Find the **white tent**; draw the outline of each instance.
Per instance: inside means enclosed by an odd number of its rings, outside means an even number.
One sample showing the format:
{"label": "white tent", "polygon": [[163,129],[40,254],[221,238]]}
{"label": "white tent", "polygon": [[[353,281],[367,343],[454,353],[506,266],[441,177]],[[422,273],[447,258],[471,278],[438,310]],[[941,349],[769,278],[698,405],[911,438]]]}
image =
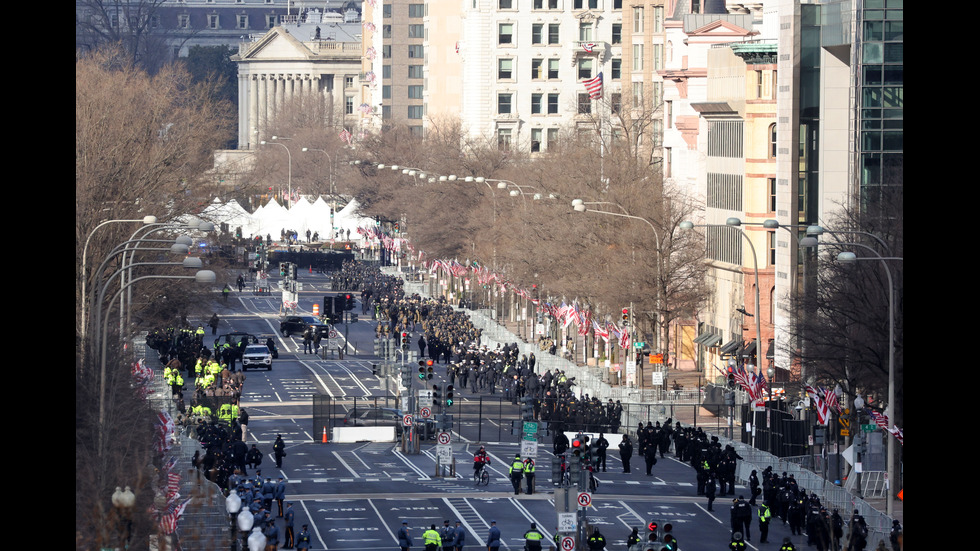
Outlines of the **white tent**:
{"label": "white tent", "polygon": [[224,203],[217,198],[202,213],[200,217],[216,224],[227,223],[230,231],[240,226],[245,236],[260,236],[271,235],[274,241],[280,238],[282,230],[294,230],[302,240],[307,230],[318,234],[321,240],[330,240],[334,235],[334,227],[341,231],[346,239],[348,229],[352,240],[359,240],[363,237],[356,231],[360,227],[373,227],[374,219],[361,216],[358,212],[359,205],[354,199],[340,210],[333,212],[329,204],[321,197],[311,204],[306,198],[301,198],[288,210],[273,199],[250,214],[234,200]]}

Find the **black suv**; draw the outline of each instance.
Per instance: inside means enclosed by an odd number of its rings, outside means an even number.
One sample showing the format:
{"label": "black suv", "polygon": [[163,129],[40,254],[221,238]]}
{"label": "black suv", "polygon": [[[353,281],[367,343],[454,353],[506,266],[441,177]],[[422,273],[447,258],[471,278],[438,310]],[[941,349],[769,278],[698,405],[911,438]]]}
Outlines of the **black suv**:
{"label": "black suv", "polygon": [[287,316],[280,321],[280,329],[281,333],[285,338],[294,333],[302,334],[309,326],[319,325],[319,320],[312,316]]}

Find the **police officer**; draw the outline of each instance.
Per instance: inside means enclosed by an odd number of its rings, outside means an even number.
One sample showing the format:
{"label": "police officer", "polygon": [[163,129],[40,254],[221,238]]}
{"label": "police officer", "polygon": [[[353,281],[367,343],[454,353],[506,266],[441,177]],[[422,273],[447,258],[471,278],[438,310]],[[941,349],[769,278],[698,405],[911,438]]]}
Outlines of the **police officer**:
{"label": "police officer", "polygon": [[441,538],[434,523],[431,527],[422,534],[424,547],[426,551],[438,551],[441,546]]}
{"label": "police officer", "polygon": [[515,457],[509,470],[510,477],[515,491],[515,495],[519,495],[521,487],[521,480],[523,477],[523,470],[524,466],[519,454],[515,456]]}
{"label": "police officer", "polygon": [[746,544],[743,540],[741,532],[736,532],[732,535],[732,539],[729,545],[730,551],[745,551],[746,547]]}
{"label": "police officer", "polygon": [[637,528],[633,528],[626,541],[628,550],[632,548],[641,542],[641,539],[638,533],[639,529]]}
{"label": "police officer", "polygon": [[277,468],[282,468],[282,458],[286,456],[284,442],[282,439],[281,434],[278,434],[273,446],[273,450]]}
{"label": "police officer", "polygon": [[443,551],[453,551],[454,543],[456,536],[454,527],[450,526],[450,522],[448,519],[444,521],[444,525],[439,532],[442,543],[442,547]]}
{"label": "police officer", "polygon": [[605,549],[606,543],[604,536],[600,532],[598,528],[595,528],[591,536],[587,540],[590,551],[601,551]]}
{"label": "police officer", "polygon": [[269,511],[265,511],[265,526],[262,532],[266,537],[266,551],[276,551],[278,548],[279,530],[274,520],[271,516]]}
{"label": "police officer", "polygon": [[284,513],[283,506],[285,494],[285,485],[284,478],[280,476],[275,486],[274,493],[274,499],[276,500],[278,507],[278,517],[282,518]]}
{"label": "police officer", "polygon": [[[714,511],[712,506],[716,495],[716,484],[714,474],[709,472],[707,480],[703,483],[704,491],[704,495],[707,497],[708,501],[707,511]],[[734,521],[733,526],[734,528]]]}
{"label": "police officer", "polygon": [[759,520],[760,539],[760,543],[767,543],[769,524],[772,518],[770,507],[764,503],[759,506],[759,508],[757,512]]}
{"label": "police officer", "polygon": [[541,532],[537,530],[535,523],[531,523],[530,528],[524,535],[525,543],[525,551],[541,551],[542,547],[541,543],[544,538],[544,536]]}
{"label": "police officer", "polygon": [[607,449],[609,446],[608,440],[604,438],[604,434],[600,433],[599,437],[595,443],[597,462],[597,469],[601,467],[602,472],[606,472],[606,465]]}
{"label": "police officer", "polygon": [[400,529],[399,529],[397,537],[401,551],[408,551],[413,544],[410,536],[408,532],[409,529],[407,521],[403,521]]}
{"label": "police officer", "polygon": [[[311,536],[308,530],[308,525],[304,524],[300,533],[297,539],[297,549],[301,551],[305,551],[310,549],[311,543]],[[408,551],[408,547],[404,547],[402,551]]]}
{"label": "police officer", "polygon": [[745,500],[743,496],[739,495],[735,501],[733,507],[734,521],[733,525],[736,527],[732,530],[743,532],[745,541],[751,542],[750,531],[751,521],[752,519],[751,508]]}
{"label": "police officer", "polygon": [[453,542],[453,547],[454,551],[462,551],[465,544],[465,531],[461,525],[461,523],[458,519],[455,523],[455,538]]}
{"label": "police officer", "polygon": [[295,546],[294,531],[294,525],[295,513],[293,509],[293,503],[288,501],[284,517],[285,519],[285,542],[284,549],[291,549]]}
{"label": "police officer", "polygon": [[496,521],[491,519],[490,524],[491,524],[487,540],[487,547],[488,551],[492,550],[499,549],[501,542],[501,534],[500,530],[496,526]]}
{"label": "police officer", "polygon": [[530,495],[534,493],[535,465],[533,458],[528,458],[523,461],[524,469],[524,475],[526,486],[526,493]]}
{"label": "police officer", "polygon": [[797,548],[793,544],[790,537],[784,537],[783,543],[779,549],[779,551],[797,551]]}

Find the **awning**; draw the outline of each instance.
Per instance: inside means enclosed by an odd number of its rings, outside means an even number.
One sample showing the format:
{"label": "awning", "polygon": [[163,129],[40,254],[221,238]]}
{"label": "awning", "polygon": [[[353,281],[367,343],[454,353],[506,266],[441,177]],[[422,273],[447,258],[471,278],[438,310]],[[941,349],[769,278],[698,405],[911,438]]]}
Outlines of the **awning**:
{"label": "awning", "polygon": [[723,355],[727,355],[731,354],[742,345],[742,341],[739,339],[735,339],[722,346],[719,352]]}
{"label": "awning", "polygon": [[702,334],[694,339],[694,343],[707,347],[712,347],[716,346],[720,343],[722,339],[720,335],[709,331]]}
{"label": "awning", "polygon": [[768,346],[766,354],[766,358],[771,360],[774,359],[774,340],[770,340]]}
{"label": "awning", "polygon": [[753,338],[753,340],[749,341],[739,350],[738,355],[739,358],[746,358],[752,356],[755,352],[756,346],[756,342]]}

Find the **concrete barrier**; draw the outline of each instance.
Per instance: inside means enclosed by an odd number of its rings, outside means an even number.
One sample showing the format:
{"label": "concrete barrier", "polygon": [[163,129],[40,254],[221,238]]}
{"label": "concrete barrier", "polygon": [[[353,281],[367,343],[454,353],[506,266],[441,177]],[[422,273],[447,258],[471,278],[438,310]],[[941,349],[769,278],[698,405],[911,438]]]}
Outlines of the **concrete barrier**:
{"label": "concrete barrier", "polygon": [[336,427],[332,429],[332,437],[330,441],[336,443],[348,443],[368,441],[375,442],[395,442],[396,438],[396,428],[393,426],[360,426],[358,427]]}

